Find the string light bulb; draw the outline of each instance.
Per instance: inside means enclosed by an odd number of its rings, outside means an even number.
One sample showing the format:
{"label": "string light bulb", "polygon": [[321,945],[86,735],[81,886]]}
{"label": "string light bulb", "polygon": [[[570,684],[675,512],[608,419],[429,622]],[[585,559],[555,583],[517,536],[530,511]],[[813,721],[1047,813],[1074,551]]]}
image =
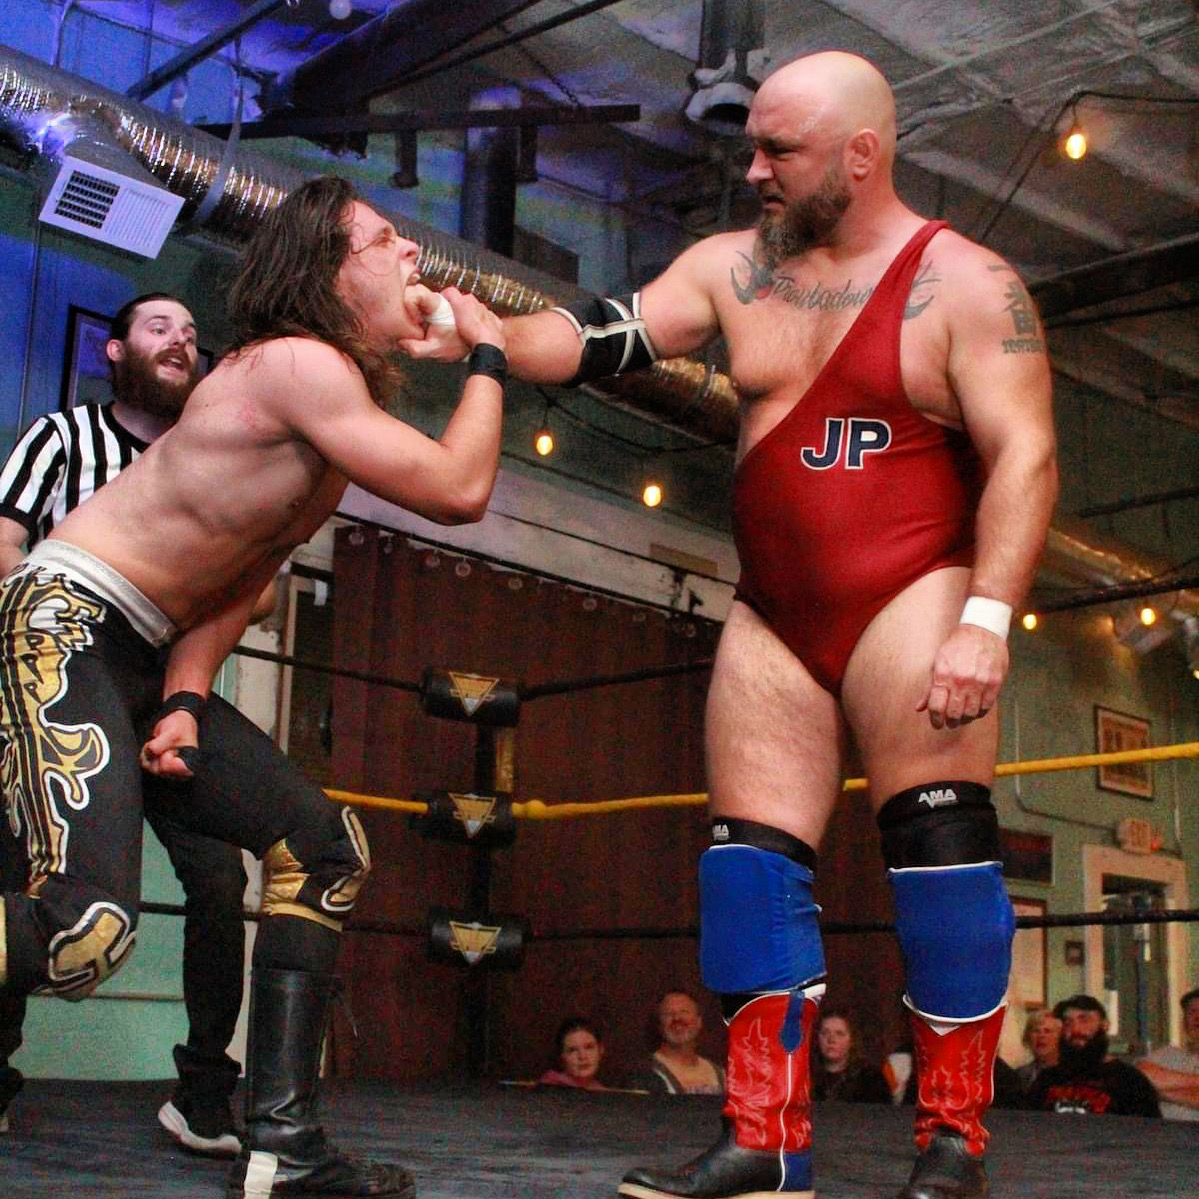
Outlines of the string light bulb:
{"label": "string light bulb", "polygon": [[1076,105],[1071,107],[1072,118],[1071,127],[1062,144],[1063,153],[1072,160],[1077,161],[1084,157],[1088,148],[1088,140],[1079,122]]}
{"label": "string light bulb", "polygon": [[555,450],[555,440],[549,425],[550,412],[554,405],[553,397],[541,389],[538,389],[545,400],[545,404],[541,423],[534,437],[534,448],[537,454],[542,457],[548,457]]}
{"label": "string light bulb", "polygon": [[1139,615],[1140,623],[1147,627],[1152,626],[1157,620],[1157,614],[1155,609],[1150,605],[1144,605],[1139,611]]}
{"label": "string light bulb", "polygon": [[329,0],[328,10],[331,17],[335,20],[343,20],[350,16],[353,10],[352,0]]}
{"label": "string light bulb", "polygon": [[1038,618],[1035,612],[1026,612],[1021,619],[1021,623],[1024,629],[1031,632],[1038,627]]}
{"label": "string light bulb", "polygon": [[650,479],[644,484],[642,492],[642,501],[648,508],[654,508],[660,505],[663,499],[663,490],[661,484],[654,479]]}

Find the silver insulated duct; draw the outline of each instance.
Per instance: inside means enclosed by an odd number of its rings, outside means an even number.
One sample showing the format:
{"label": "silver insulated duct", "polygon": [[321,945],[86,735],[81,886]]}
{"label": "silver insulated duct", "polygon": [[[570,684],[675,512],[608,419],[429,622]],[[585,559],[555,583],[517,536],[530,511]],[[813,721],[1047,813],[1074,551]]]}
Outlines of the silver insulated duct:
{"label": "silver insulated duct", "polygon": [[[84,143],[110,168],[127,161],[124,174],[141,176],[183,200],[178,219],[183,231],[198,231],[232,245],[246,240],[264,215],[304,180],[302,175],[284,165],[194,129],[176,119],[0,45],[0,138],[19,150],[31,169],[57,165],[69,149]],[[650,370],[604,382],[603,396],[655,421],[705,440],[733,443],[738,431],[738,401],[729,377],[697,360],[685,358],[658,362]],[[472,293],[504,315],[528,313],[584,295],[582,291],[454,237],[402,217],[392,217],[398,229],[421,247],[419,270],[433,288],[453,285]],[[1160,573],[1160,566],[1127,547],[1097,540],[1089,530],[1057,526],[1051,531],[1046,559],[1049,567],[1100,586],[1136,582]],[[1199,593],[1179,592],[1169,611],[1180,624],[1199,615]]]}

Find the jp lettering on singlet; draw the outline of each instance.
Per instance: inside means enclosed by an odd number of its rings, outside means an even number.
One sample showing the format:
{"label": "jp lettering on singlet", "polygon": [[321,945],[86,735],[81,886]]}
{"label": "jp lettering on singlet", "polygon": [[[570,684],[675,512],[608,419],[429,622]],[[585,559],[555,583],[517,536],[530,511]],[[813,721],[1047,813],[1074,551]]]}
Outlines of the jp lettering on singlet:
{"label": "jp lettering on singlet", "polygon": [[843,446],[845,468],[849,470],[862,470],[866,454],[882,452],[892,443],[892,429],[886,421],[877,419],[828,417],[825,422],[825,440],[822,448],[804,447],[800,455],[802,463],[812,470],[826,470],[835,466],[842,457]]}

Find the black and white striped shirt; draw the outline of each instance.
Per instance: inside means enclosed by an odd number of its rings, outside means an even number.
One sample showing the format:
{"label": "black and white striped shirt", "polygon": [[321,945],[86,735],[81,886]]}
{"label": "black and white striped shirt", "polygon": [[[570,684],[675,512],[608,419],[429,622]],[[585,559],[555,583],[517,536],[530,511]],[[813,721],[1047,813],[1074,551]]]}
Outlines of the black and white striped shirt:
{"label": "black and white striped shirt", "polygon": [[0,515],[21,523],[28,531],[27,550],[46,536],[70,512],[134,461],[149,445],[121,426],[111,413],[111,404],[87,404],[38,417],[19,440],[0,473]]}

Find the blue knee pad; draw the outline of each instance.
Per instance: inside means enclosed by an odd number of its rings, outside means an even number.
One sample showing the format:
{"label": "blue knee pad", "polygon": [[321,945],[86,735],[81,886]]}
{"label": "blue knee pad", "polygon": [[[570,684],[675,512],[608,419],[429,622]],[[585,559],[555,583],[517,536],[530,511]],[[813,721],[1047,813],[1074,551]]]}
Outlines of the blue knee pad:
{"label": "blue knee pad", "polygon": [[817,918],[820,909],[812,900],[813,872],[782,854],[742,844],[711,846],[700,859],[701,975],[706,986],[721,994],[790,990],[823,976],[826,971]]}
{"label": "blue knee pad", "polygon": [[894,869],[888,872],[893,891],[897,934],[905,961],[908,997],[922,1015],[950,1020],[971,1019],[988,1014],[1000,1004],[1008,984],[1015,919],[998,862],[988,862],[957,866]]}

